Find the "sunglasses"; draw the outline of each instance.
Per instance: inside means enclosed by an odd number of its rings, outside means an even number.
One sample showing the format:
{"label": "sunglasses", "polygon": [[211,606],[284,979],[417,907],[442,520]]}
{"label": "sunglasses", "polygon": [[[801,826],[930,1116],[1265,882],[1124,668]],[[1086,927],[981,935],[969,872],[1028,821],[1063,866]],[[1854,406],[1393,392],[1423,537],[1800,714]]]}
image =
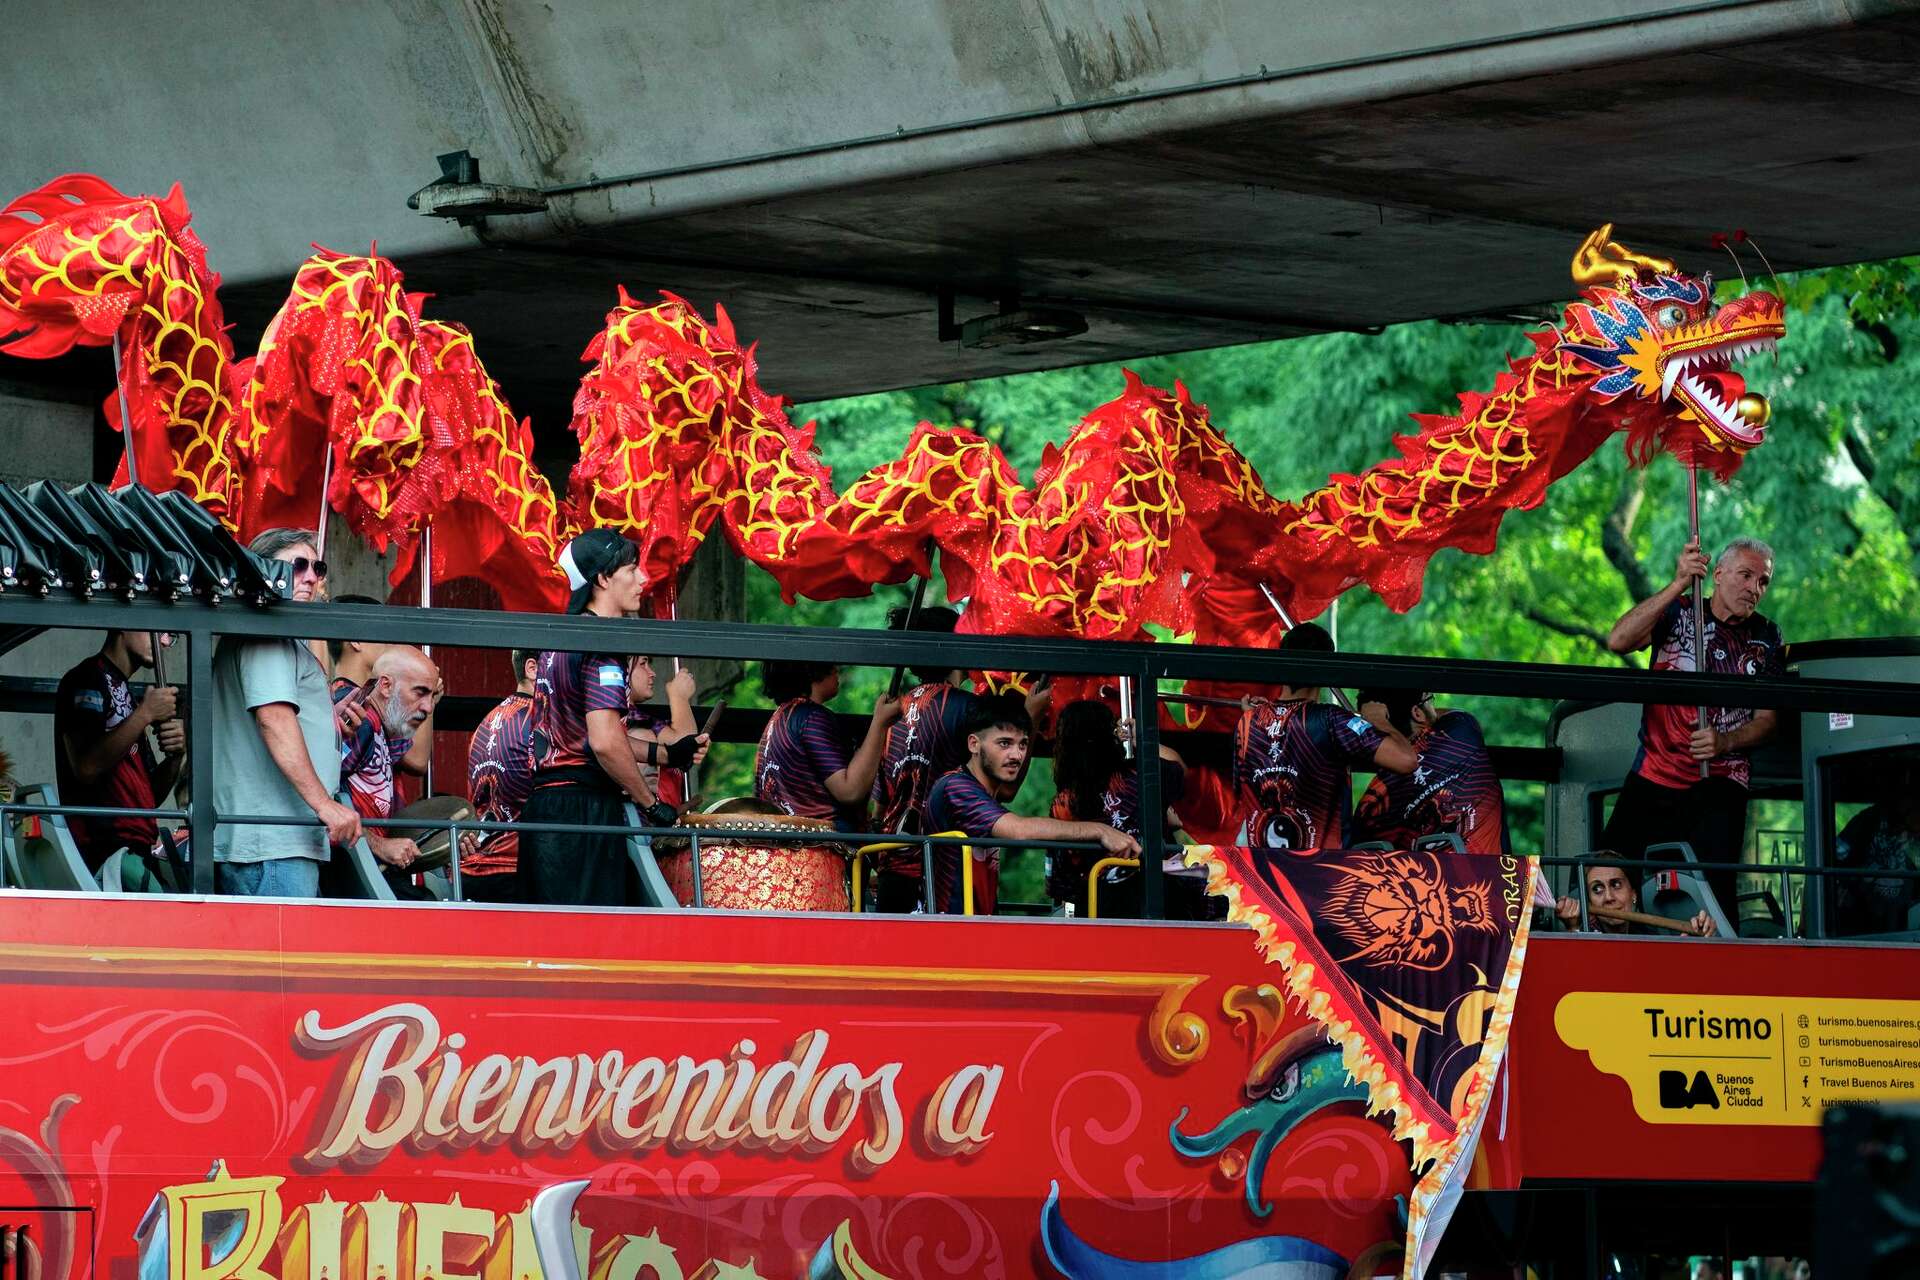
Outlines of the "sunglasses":
{"label": "sunglasses", "polygon": [[290,561],[296,577],[311,571],[315,577],[323,579],[328,576],[328,563],[322,559],[312,559],[302,556],[297,556]]}

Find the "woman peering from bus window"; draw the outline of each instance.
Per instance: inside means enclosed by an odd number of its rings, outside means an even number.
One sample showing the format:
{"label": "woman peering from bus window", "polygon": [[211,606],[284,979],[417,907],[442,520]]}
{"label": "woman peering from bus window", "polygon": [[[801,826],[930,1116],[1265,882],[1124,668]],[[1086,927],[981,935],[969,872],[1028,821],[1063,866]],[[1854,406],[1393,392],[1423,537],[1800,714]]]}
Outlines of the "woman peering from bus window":
{"label": "woman peering from bus window", "polygon": [[[1640,913],[1640,902],[1635,873],[1637,868],[1612,850],[1595,850],[1592,856],[1595,860],[1579,866],[1580,881],[1585,893],[1589,918],[1585,931],[1616,935],[1665,935],[1668,930],[1637,920],[1625,920],[1600,914],[1604,912]],[[1680,927],[1672,931],[1700,937],[1714,937],[1718,930],[1709,914],[1703,909],[1689,920],[1673,922]],[[1580,903],[1572,896],[1563,896],[1557,902],[1554,911],[1563,929],[1580,932]]]}
{"label": "woman peering from bus window", "polygon": [[[1139,840],[1142,836],[1137,763],[1126,756],[1124,745],[1134,728],[1100,700],[1079,700],[1061,709],[1057,724],[1053,768],[1056,791],[1049,814],[1057,820],[1105,823]],[[1056,903],[1070,904],[1077,915],[1087,913],[1088,874],[1100,854],[1093,851],[1055,850],[1048,857],[1047,890]],[[1138,916],[1141,908],[1141,878],[1136,868],[1111,868],[1103,874],[1099,901],[1101,917]],[[1180,873],[1166,877],[1166,915],[1178,919],[1205,918],[1204,878]],[[1158,753],[1163,805],[1162,831],[1170,843],[1181,826],[1172,808],[1183,792],[1184,766],[1178,754],[1163,744]]]}
{"label": "woman peering from bus window", "polygon": [[882,693],[876,697],[870,721],[860,744],[849,754],[828,703],[839,691],[839,670],[834,664],[768,660],[763,666],[763,689],[777,706],[762,734],[755,766],[755,796],[791,815],[831,820],[840,831],[862,831],[866,823],[866,806],[883,752],[887,727],[900,715],[900,699]]}

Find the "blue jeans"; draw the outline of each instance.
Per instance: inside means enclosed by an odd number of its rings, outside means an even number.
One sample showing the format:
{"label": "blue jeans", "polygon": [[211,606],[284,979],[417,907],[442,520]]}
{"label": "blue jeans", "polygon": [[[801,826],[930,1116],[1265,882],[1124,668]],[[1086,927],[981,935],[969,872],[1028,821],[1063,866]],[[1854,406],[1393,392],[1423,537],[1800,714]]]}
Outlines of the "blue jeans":
{"label": "blue jeans", "polygon": [[288,898],[317,898],[320,863],[303,856],[246,863],[220,863],[216,865],[216,889],[222,895]]}

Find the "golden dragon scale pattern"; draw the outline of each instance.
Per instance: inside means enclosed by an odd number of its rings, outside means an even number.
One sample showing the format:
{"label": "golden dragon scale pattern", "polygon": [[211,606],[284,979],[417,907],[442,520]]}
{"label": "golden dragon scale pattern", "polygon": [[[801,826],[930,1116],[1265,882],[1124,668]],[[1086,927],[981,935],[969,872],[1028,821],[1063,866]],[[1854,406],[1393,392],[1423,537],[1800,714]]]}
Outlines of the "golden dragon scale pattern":
{"label": "golden dragon scale pattern", "polygon": [[[1276,499],[1180,384],[1168,392],[1127,375],[1123,391],[1046,451],[1029,487],[993,443],[973,431],[919,424],[901,456],[837,490],[812,438],[758,382],[753,348],[740,344],[723,309],[710,322],[677,296],[644,306],[624,293],[589,346],[573,417],[582,452],[562,504],[531,462],[531,431],[513,418],[460,327],[426,319],[389,261],[321,252],[304,264],[257,357],[235,368],[220,332],[212,282],[178,196],[127,199],[96,179],[69,177],[0,212],[0,332],[16,355],[44,356],[120,333],[140,356],[127,380],[143,460],[154,437],[172,479],[246,532],[317,507],[316,445],[332,450],[329,504],[375,543],[399,541],[403,574],[425,521],[459,528],[436,548],[436,575],[486,576],[514,607],[551,606],[561,594],[553,556],[578,527],[615,527],[637,540],[663,609],[679,572],[719,519],[732,545],[773,574],[789,597],[840,598],[926,571],[937,546],[952,597],[971,597],[968,629],[1129,639],[1153,623],[1215,643],[1270,644],[1279,629],[1257,588],[1269,584],[1304,618],[1359,582],[1402,610],[1417,602],[1426,561],[1443,546],[1489,552],[1505,511],[1539,504],[1548,486],[1620,429],[1665,448],[1684,438],[1724,473],[1745,451],[1646,394],[1658,381],[1664,325],[1682,346],[1721,340],[1703,282],[1621,266],[1601,231],[1600,257],[1621,279],[1592,290],[1485,394],[1463,395],[1459,414],[1419,417],[1420,432],[1397,440],[1399,455],[1292,502]],[[1781,333],[1778,300],[1767,300],[1739,323]],[[1692,295],[1685,315],[1648,321],[1641,311]]]}

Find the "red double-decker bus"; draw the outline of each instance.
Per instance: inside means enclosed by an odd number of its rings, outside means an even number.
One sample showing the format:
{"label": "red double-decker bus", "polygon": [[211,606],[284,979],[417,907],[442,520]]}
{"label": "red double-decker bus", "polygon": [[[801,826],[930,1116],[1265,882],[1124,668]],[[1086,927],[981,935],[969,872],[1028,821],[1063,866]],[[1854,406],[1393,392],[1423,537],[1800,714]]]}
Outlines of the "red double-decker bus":
{"label": "red double-decker bus", "polygon": [[[9,884],[0,905],[0,1204],[23,1275],[131,1280],[519,1280],[523,1277],[1396,1275],[1409,1160],[1241,925],[1160,920],[1155,890],[1141,920],[753,912],[670,905],[627,911],[364,900],[302,902],[217,898],[204,860],[183,864],[182,893],[114,893],[61,872],[57,797],[28,787],[3,811]],[[1828,1106],[1900,1099],[1920,1085],[1913,937],[1824,938],[1833,831],[1863,802],[1859,765],[1913,740],[1912,647],[1811,649],[1793,679],[1752,681],[1742,695],[1800,723],[1797,745],[1762,761],[1761,791],[1803,807],[1802,842],[1748,871],[1757,896],[1718,940],[1555,932],[1543,911],[1528,946],[1509,1048],[1463,1199],[1432,1272],[1579,1274],[1637,1255],[1806,1255]],[[0,595],[9,636],[73,626],[167,629],[184,637],[193,776],[207,777],[211,645],[220,633],[409,640],[445,646],[618,646],[716,657],[785,656],[1099,674],[1133,681],[1150,744],[1163,678],[1378,684],[1565,699],[1547,744],[1527,757],[1549,796],[1548,875],[1565,888],[1606,807],[1605,777],[1626,747],[1609,706],[1725,690],[1715,679],[1493,664],[519,615],[450,609],[84,600]],[[198,798],[163,815],[202,836],[221,816]],[[19,710],[45,709],[47,690],[12,678]]]}

